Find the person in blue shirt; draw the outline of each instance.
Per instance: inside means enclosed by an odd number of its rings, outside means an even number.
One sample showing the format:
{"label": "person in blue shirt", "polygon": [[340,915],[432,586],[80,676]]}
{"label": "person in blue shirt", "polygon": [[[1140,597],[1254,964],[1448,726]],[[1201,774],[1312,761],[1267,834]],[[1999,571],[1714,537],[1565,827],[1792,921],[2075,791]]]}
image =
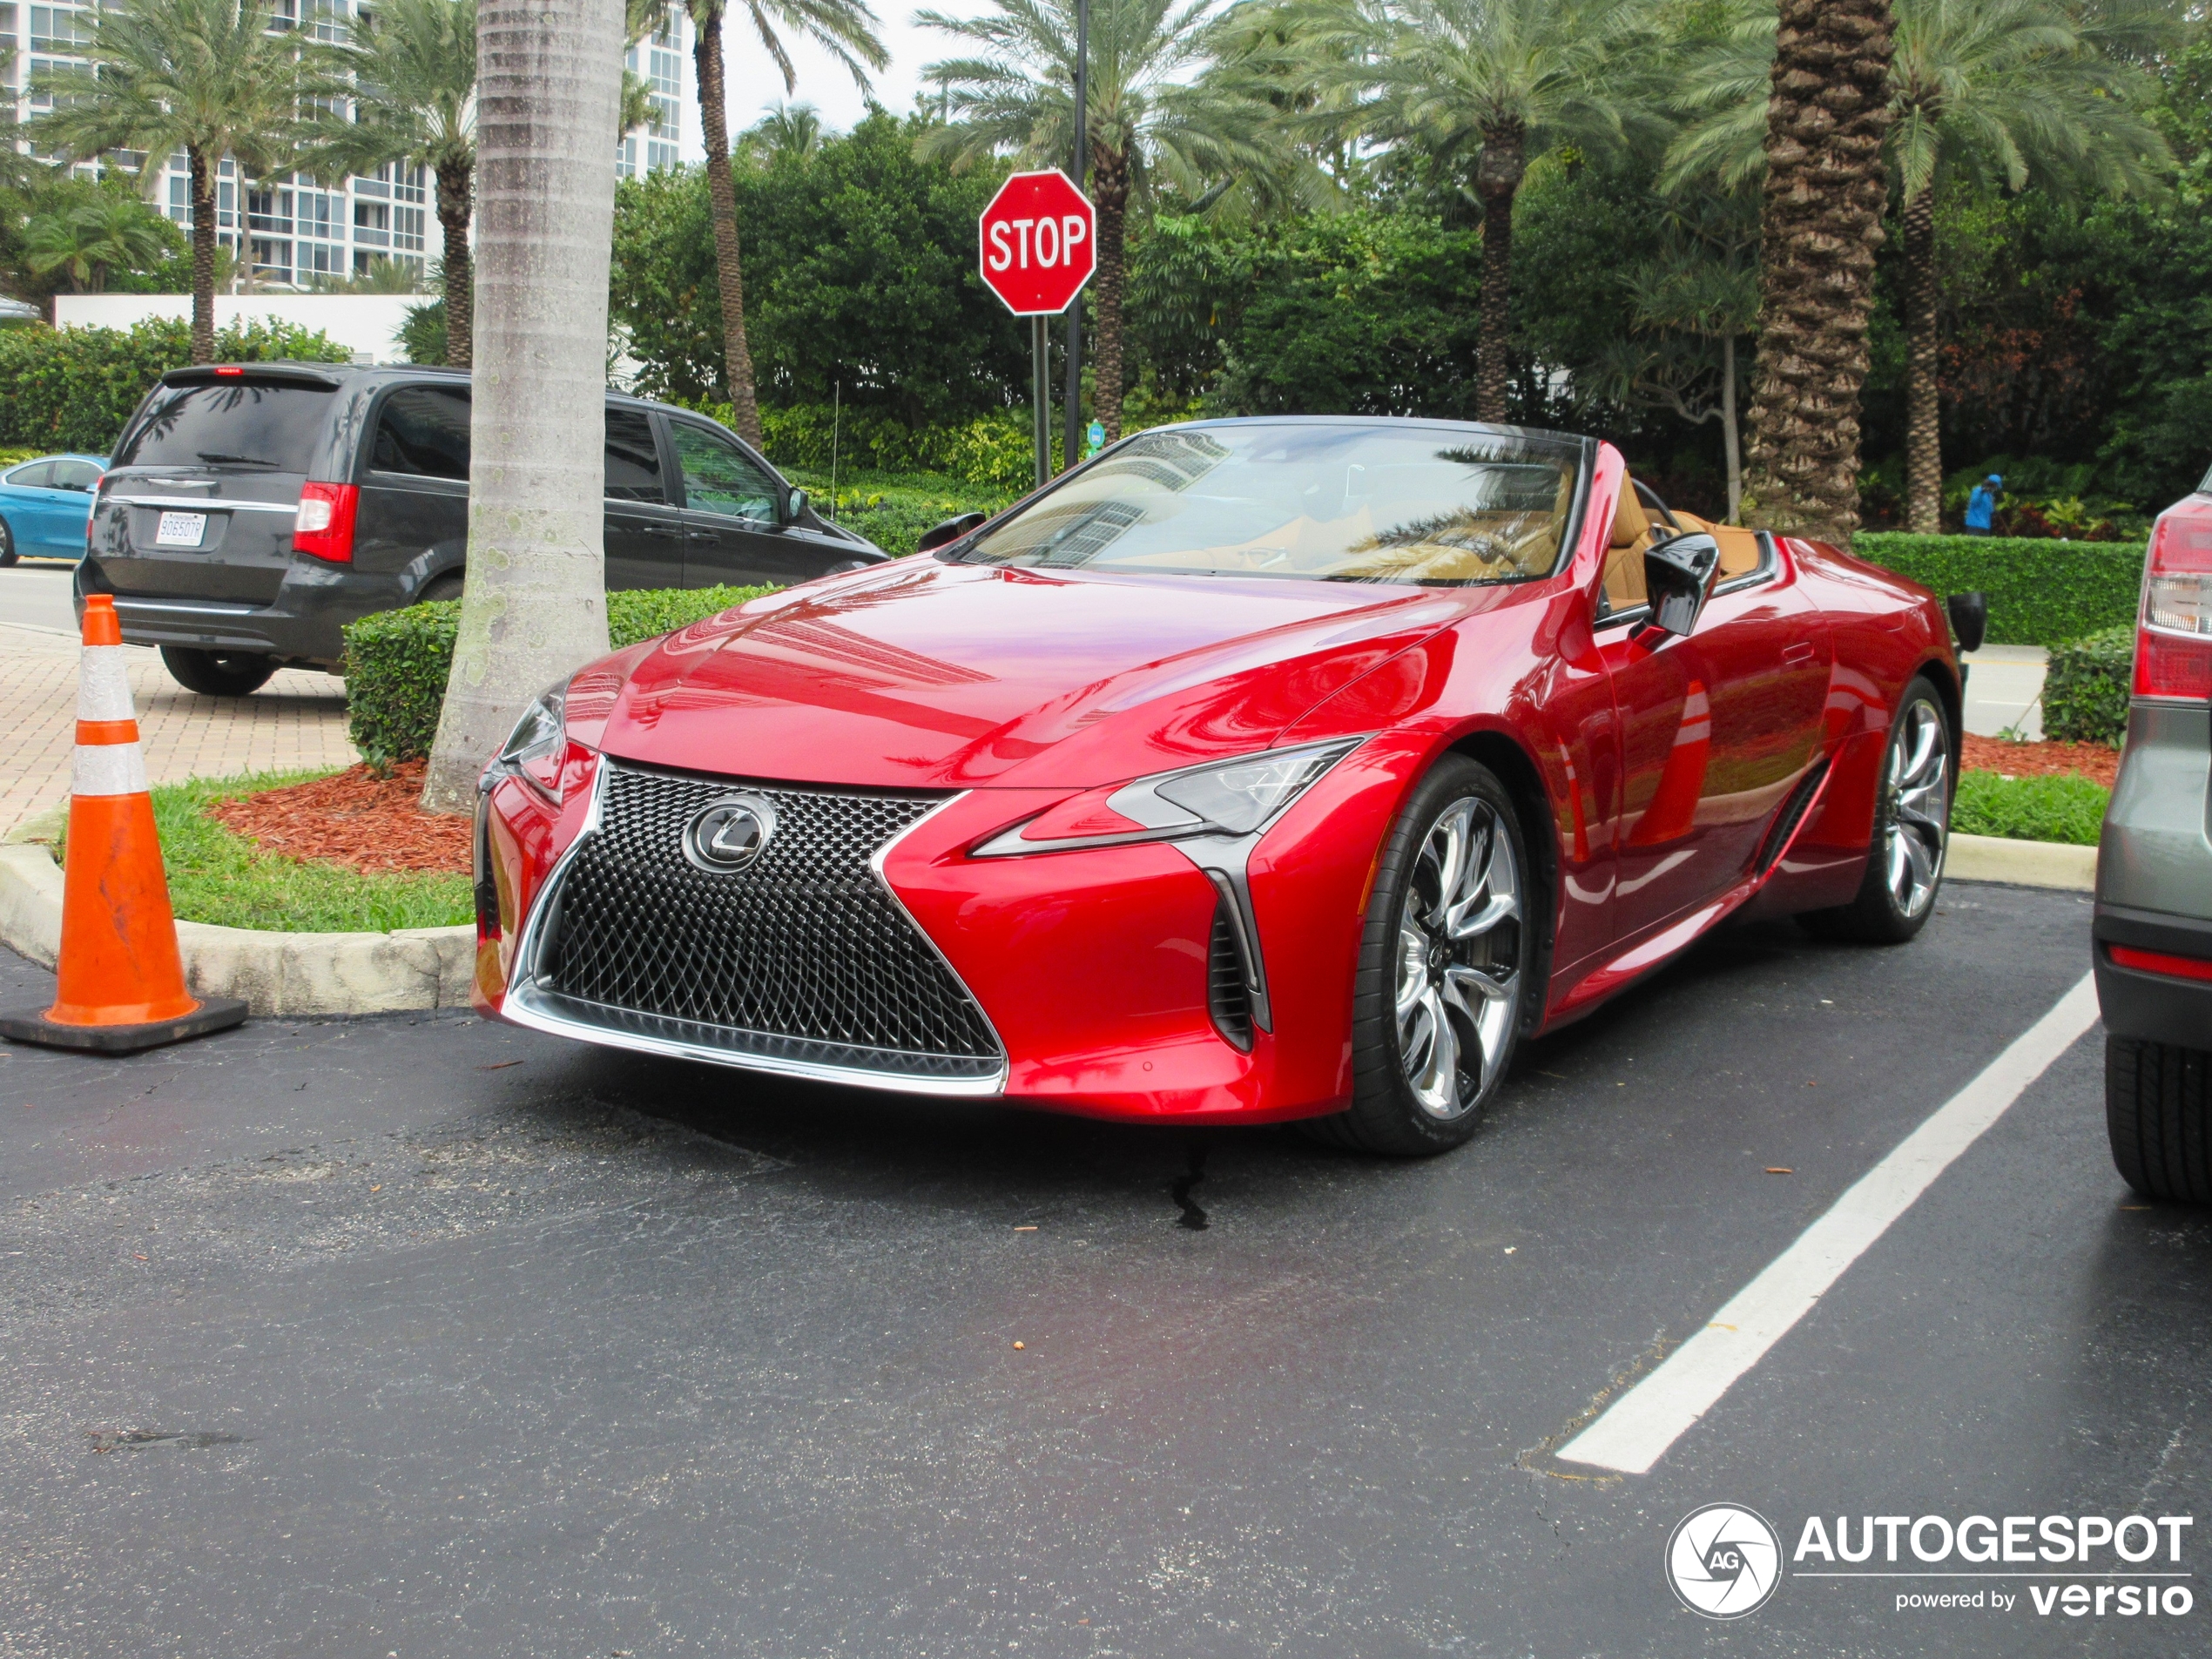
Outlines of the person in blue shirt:
{"label": "person in blue shirt", "polygon": [[2004,481],[2001,475],[1992,474],[1971,491],[1965,514],[1965,529],[1968,535],[1988,536],[1993,533],[1993,516],[1998,497],[2002,492]]}

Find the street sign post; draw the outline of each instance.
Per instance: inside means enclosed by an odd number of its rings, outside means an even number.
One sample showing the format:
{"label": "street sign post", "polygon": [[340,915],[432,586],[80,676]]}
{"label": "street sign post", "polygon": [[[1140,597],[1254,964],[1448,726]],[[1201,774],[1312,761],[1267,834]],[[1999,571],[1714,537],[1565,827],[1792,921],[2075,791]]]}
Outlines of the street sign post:
{"label": "street sign post", "polygon": [[1096,214],[1092,205],[1066,174],[1056,169],[1011,175],[979,217],[979,258],[982,280],[1015,315],[1033,318],[1035,478],[1040,486],[1049,478],[1049,390],[1046,318],[1067,311],[1096,269]]}

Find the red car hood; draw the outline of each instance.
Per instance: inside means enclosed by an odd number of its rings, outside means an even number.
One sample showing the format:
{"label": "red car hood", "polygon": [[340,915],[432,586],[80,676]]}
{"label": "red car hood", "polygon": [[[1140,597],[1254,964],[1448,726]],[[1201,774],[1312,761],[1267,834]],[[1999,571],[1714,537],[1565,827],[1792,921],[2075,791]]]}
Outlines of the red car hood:
{"label": "red car hood", "polygon": [[772,596],[673,634],[639,658],[608,706],[603,731],[571,730],[611,753],[662,766],[743,776],[862,786],[956,787],[984,783],[1079,787],[1264,746],[1309,708],[1426,636],[1499,597],[1499,590],[1440,590],[1288,581],[1098,576],[950,564],[921,556]]}

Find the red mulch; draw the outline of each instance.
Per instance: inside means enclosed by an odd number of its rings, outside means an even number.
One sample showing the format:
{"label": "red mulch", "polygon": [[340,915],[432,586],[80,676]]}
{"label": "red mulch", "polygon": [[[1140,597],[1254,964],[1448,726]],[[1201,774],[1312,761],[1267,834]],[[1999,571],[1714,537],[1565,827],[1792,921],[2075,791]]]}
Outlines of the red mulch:
{"label": "red mulch", "polygon": [[425,813],[419,806],[426,762],[416,760],[400,764],[388,778],[378,778],[365,763],[324,779],[260,792],[212,808],[216,820],[270,852],[298,859],[331,862],[363,873],[429,872],[467,873],[471,869],[472,820],[469,817]]}
{"label": "red mulch", "polygon": [[2101,745],[2052,741],[2018,743],[1968,733],[1964,738],[1963,765],[1966,769],[1993,772],[2017,778],[2074,772],[2083,774],[2108,789],[2114,786],[2120,760],[2120,751]]}

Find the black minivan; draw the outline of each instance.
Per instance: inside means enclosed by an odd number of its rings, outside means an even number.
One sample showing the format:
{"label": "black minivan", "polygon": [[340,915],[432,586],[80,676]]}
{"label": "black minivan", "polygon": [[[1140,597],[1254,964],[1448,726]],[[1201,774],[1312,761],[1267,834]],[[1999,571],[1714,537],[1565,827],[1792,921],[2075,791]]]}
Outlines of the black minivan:
{"label": "black minivan", "polygon": [[[125,642],[158,645],[170,672],[188,689],[218,696],[251,693],[282,665],[338,668],[344,625],[370,613],[460,595],[467,531],[471,392],[465,371],[272,362],[195,367],[165,374],[127,424],[98,490],[75,592],[113,594]],[[718,423],[677,407],[610,393],[606,405],[604,534],[606,586],[610,590],[790,583],[886,559],[874,544],[819,517],[772,466]]]}

